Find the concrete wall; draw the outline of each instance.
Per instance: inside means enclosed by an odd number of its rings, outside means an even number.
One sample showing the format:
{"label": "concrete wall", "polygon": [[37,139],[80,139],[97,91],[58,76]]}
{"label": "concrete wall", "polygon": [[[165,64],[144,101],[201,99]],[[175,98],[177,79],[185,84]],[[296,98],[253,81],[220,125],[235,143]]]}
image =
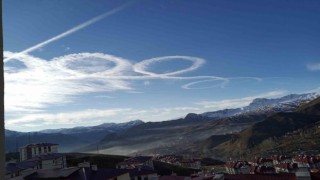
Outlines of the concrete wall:
{"label": "concrete wall", "polygon": [[42,169],[47,169],[62,168],[66,167],[66,161],[64,157],[59,157],[61,158],[47,160],[43,160],[42,163]]}

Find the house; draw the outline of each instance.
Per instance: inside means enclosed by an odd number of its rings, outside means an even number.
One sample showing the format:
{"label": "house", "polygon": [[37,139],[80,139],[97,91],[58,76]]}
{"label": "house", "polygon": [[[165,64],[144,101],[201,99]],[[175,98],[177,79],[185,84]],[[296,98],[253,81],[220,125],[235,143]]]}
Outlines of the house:
{"label": "house", "polygon": [[117,164],[117,168],[122,169],[132,169],[142,167],[149,167],[153,169],[154,169],[153,162],[153,158],[149,156],[137,156],[125,160]]}
{"label": "house", "polygon": [[[126,180],[130,180],[130,175],[128,171],[121,169],[100,169],[92,172],[90,177],[86,179],[95,180]],[[76,180],[78,180],[77,178]]]}
{"label": "house", "polygon": [[175,164],[179,161],[183,159],[183,157],[182,156],[170,155],[164,155],[160,156],[156,156],[153,158],[154,160],[163,162],[171,164]]}
{"label": "house", "polygon": [[23,176],[29,174],[29,172],[33,172],[33,170],[39,169],[39,164],[37,162],[33,162],[23,161],[25,162],[13,163],[8,163],[6,166],[6,175],[5,179],[8,179],[16,177]]}
{"label": "house", "polygon": [[98,169],[94,167],[93,168],[89,167],[82,167],[84,168],[76,167],[69,167],[71,168],[49,169],[44,169],[38,170],[24,177],[25,180],[30,180],[39,179],[37,180],[45,179],[49,179],[70,180],[82,180],[86,179],[95,180],[126,180],[130,180],[129,172],[127,170],[121,169]]}
{"label": "house", "polygon": [[224,180],[224,174],[215,174],[211,173],[207,174],[202,172],[198,172],[198,173],[190,175],[191,179],[192,180]]}
{"label": "house", "polygon": [[48,154],[36,156],[30,159],[19,162],[13,163],[8,163],[6,167],[6,177],[7,179],[15,177],[23,176],[31,172],[32,171],[43,169],[52,169],[63,168],[67,167],[65,154],[53,153],[52,154]]}
{"label": "house", "polygon": [[261,165],[262,166],[266,166],[268,167],[273,166],[273,159],[267,158],[257,157],[259,158],[255,158],[248,161],[249,164],[255,166]]}
{"label": "house", "polygon": [[300,155],[298,156],[294,156],[293,159],[294,162],[298,163],[299,167],[307,167],[312,169],[315,168],[320,168],[320,157],[318,156],[310,156],[304,155]]}
{"label": "house", "polygon": [[191,177],[185,176],[178,176],[174,175],[170,175],[168,176],[162,176],[158,179],[161,180],[191,180]]}
{"label": "house", "polygon": [[270,166],[263,166],[259,165],[261,166],[251,166],[250,169],[250,174],[270,174],[275,173],[275,168]]}
{"label": "house", "polygon": [[37,162],[39,165],[39,169],[50,169],[59,168],[63,168],[67,167],[66,158],[67,157],[63,154],[59,153],[53,153],[49,154],[45,154],[33,157],[33,158],[27,160],[27,161],[32,162]]}
{"label": "house", "polygon": [[80,177],[76,175],[80,174],[79,173],[79,168],[75,167],[70,167],[72,168],[66,168],[60,169],[62,168],[56,169],[44,169],[38,170],[24,177],[25,180],[30,180],[39,179],[37,180],[46,179],[76,179],[71,177]]}
{"label": "house", "polygon": [[250,174],[250,166],[248,162],[246,161],[228,161],[228,163],[227,161],[225,165],[226,171],[227,173],[232,174]]}
{"label": "house", "polygon": [[268,159],[272,159],[273,161],[273,163],[274,165],[282,163],[289,163],[293,162],[292,157],[288,156],[280,155],[274,155],[272,156]]}
{"label": "house", "polygon": [[154,170],[149,167],[142,167],[140,168],[128,169],[128,170],[130,177],[131,180],[158,180],[159,178],[157,173],[158,172]]}
{"label": "house", "polygon": [[225,180],[297,180],[297,177],[292,173],[286,173],[284,174],[226,174],[225,176]]}
{"label": "house", "polygon": [[19,148],[20,157],[20,161],[22,161],[30,159],[36,156],[48,154],[53,153],[58,153],[58,144],[48,143],[40,143],[36,144],[29,144],[25,146]]}
{"label": "house", "polygon": [[298,164],[296,163],[282,163],[274,165],[276,172],[277,173],[294,173],[296,172],[298,168]]}

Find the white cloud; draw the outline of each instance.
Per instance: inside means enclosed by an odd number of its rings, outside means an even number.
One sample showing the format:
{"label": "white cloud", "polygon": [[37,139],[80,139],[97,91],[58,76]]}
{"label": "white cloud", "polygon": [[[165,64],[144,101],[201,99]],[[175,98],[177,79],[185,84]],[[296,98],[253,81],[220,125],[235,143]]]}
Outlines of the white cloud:
{"label": "white cloud", "polygon": [[95,96],[95,98],[106,98],[111,99],[115,97],[104,95],[98,95],[100,96]]}
{"label": "white cloud", "polygon": [[87,126],[90,125],[95,125],[107,122],[126,122],[131,120],[140,119],[147,121],[162,121],[185,116],[187,113],[199,111],[200,109],[196,107],[174,107],[170,108],[159,108],[139,109],[125,108],[103,109],[90,109],[82,111],[59,113],[54,114],[52,113],[32,113],[8,119],[6,123],[6,128],[14,130],[22,130],[28,128],[28,130],[39,130],[50,127],[73,127],[83,125]]}
{"label": "white cloud", "polygon": [[[206,80],[197,81],[189,83],[188,83],[182,86],[183,89],[206,89],[216,87],[223,87],[230,81],[227,79],[208,79]],[[206,82],[218,82],[213,85],[211,85],[203,87],[192,87],[195,85],[202,84],[200,83],[204,83]]]}
{"label": "white cloud", "polygon": [[28,127],[39,127],[58,126],[62,127],[66,125],[77,126],[84,124],[86,125],[90,124],[101,123],[107,121],[107,119],[111,119],[120,113],[124,113],[132,110],[128,108],[118,109],[109,109],[105,110],[91,109],[76,112],[62,113],[53,114],[45,113],[40,113],[28,114],[18,118],[11,119],[6,122],[6,128],[13,129]]}
{"label": "white cloud", "polygon": [[320,71],[320,63],[310,63],[312,64],[307,64],[307,68],[311,71]]}
{"label": "white cloud", "polygon": [[[135,70],[133,71],[146,75],[155,76],[159,77],[160,76],[171,76],[181,74],[198,69],[201,66],[206,62],[203,59],[195,57],[185,56],[165,56],[163,57],[158,57],[145,60],[142,61],[134,65],[133,69]],[[168,73],[156,73],[145,70],[152,64],[163,61],[167,61],[169,60],[185,60],[190,61],[193,63],[190,67],[172,72]]]}
{"label": "white cloud", "polygon": [[[6,112],[23,111],[37,111],[54,104],[64,104],[72,102],[74,98],[78,95],[91,92],[100,92],[120,90],[133,90],[129,82],[121,80],[104,78],[104,74],[110,75],[111,74],[118,75],[128,70],[126,68],[131,67],[130,63],[117,57],[109,55],[82,53],[56,58],[50,61],[45,60],[28,55],[23,54],[15,57],[26,66],[25,68],[9,67],[5,70],[5,102]],[[110,60],[117,64],[115,68],[107,69],[106,71],[88,74],[84,68],[72,69],[68,68],[69,64],[77,60],[81,60],[83,58],[100,58],[105,61]],[[8,56],[15,54],[7,51],[3,55]],[[93,75],[98,76],[96,78],[89,77]],[[93,69],[97,65],[92,65]]]}
{"label": "white cloud", "polygon": [[33,46],[26,49],[12,56],[6,57],[4,60],[4,62],[8,61],[17,57],[21,55],[26,54],[43,47],[47,45],[64,37],[68,36],[97,22],[103,19],[113,15],[119,12],[124,9],[133,4],[134,1],[130,1],[130,2],[118,7],[111,10],[105,13],[91,19],[68,30],[64,32],[45,41]]}
{"label": "white cloud", "polygon": [[204,101],[196,103],[198,105],[200,105],[204,107],[202,108],[209,109],[212,111],[215,110],[219,110],[229,108],[240,108],[249,105],[254,99],[259,98],[269,98],[282,96],[288,93],[286,92],[288,91],[279,90],[277,91],[273,91],[258,95],[241,98],[235,99],[230,99],[214,101]]}
{"label": "white cloud", "polygon": [[[214,76],[198,76],[180,77],[175,75],[195,70],[203,64],[204,60],[196,57],[180,56],[167,56],[145,60],[133,65],[130,60],[111,55],[99,53],[84,53],[72,54],[55,58],[51,60],[46,60],[29,55],[4,51],[4,57],[16,57],[5,63],[5,96],[6,100],[5,102],[6,112],[35,111],[40,111],[51,105],[71,103],[80,95],[87,93],[115,91],[125,91],[129,93],[141,93],[134,88],[131,82],[133,80],[143,80],[145,85],[149,85],[151,80],[157,79],[178,80],[186,80],[205,79],[203,80],[186,84],[181,88],[190,89],[197,89],[190,86],[207,81],[218,81],[223,82],[217,85],[210,86],[210,88],[225,85],[231,79],[237,78],[226,78]],[[152,63],[171,59],[185,59],[194,62],[190,67],[169,73],[159,74],[144,70]],[[12,64],[14,61],[22,63],[24,66]]]}
{"label": "white cloud", "polygon": [[197,103],[192,106],[183,106],[164,108],[148,108],[144,109],[124,108],[100,109],[89,109],[81,111],[58,113],[32,112],[28,114],[19,114],[6,120],[6,128],[14,130],[23,130],[28,129],[28,131],[32,131],[44,129],[50,127],[58,128],[59,127],[68,127],[96,125],[107,122],[125,122],[137,119],[141,119],[145,121],[161,121],[179,118],[185,116],[189,113],[202,113],[208,111],[218,110],[228,108],[244,107],[250,103],[256,98],[270,98],[284,95],[288,92],[278,90],[280,91],[273,91],[258,95],[235,99],[215,101],[205,101]]}

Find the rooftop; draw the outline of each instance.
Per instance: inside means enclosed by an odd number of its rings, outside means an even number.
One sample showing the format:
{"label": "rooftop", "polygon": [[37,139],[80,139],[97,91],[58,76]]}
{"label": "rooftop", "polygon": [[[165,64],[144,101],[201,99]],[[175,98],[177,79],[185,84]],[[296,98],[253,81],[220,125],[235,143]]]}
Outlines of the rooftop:
{"label": "rooftop", "polygon": [[66,178],[70,176],[72,174],[78,171],[81,168],[75,167],[69,167],[71,168],[67,168],[61,169],[62,168],[56,169],[42,169],[38,170],[34,173],[27,177],[29,178],[27,179],[31,178],[29,179],[37,178],[41,179],[56,178]]}
{"label": "rooftop", "polygon": [[28,148],[37,147],[52,146],[56,146],[60,144],[50,143],[37,143],[33,144],[28,144],[22,147],[19,148],[25,148],[30,147]]}
{"label": "rooftop", "polygon": [[235,175],[227,174],[225,176],[225,180],[272,180],[297,180],[295,174],[291,173],[286,173],[284,174],[250,174],[239,174]]}
{"label": "rooftop", "polygon": [[37,156],[34,157],[30,159],[26,160],[27,161],[35,161],[48,160],[53,159],[51,160],[59,158],[64,156],[64,154],[60,153],[50,153],[48,154],[44,154]]}
{"label": "rooftop", "polygon": [[93,170],[90,177],[90,180],[94,180],[109,179],[117,177],[125,174],[129,172],[128,171],[123,169],[99,169],[99,170],[95,172]]}

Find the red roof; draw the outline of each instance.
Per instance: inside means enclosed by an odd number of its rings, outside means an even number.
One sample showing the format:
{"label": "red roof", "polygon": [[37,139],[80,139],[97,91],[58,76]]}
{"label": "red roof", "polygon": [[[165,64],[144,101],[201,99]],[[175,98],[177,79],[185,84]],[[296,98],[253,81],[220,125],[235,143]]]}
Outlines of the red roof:
{"label": "red roof", "polygon": [[229,161],[227,162],[226,162],[225,166],[229,168],[232,168],[237,169],[241,168],[245,166],[248,166],[249,165],[247,161]]}
{"label": "red roof", "polygon": [[288,159],[292,159],[292,157],[288,156],[278,155],[274,155],[270,157],[270,159],[280,161]]}
{"label": "red roof", "polygon": [[249,162],[254,163],[261,164],[267,162],[272,162],[273,160],[274,159],[264,158],[258,157],[260,158],[255,158],[251,160],[249,160]]}
{"label": "red roof", "polygon": [[308,163],[312,164],[316,163],[320,163],[320,159],[319,156],[312,156],[302,155],[298,155],[300,156],[296,156],[295,155],[294,160],[301,163]]}
{"label": "red roof", "polygon": [[280,163],[282,164],[277,164],[274,166],[279,168],[291,170],[292,169],[297,169],[298,167],[297,163]]}
{"label": "red roof", "polygon": [[256,169],[257,174],[258,173],[262,173],[271,172],[275,172],[275,168],[272,167],[260,166]]}
{"label": "red roof", "polygon": [[238,175],[225,174],[225,180],[297,180],[297,177],[292,173],[288,173],[284,174],[236,174]]}

